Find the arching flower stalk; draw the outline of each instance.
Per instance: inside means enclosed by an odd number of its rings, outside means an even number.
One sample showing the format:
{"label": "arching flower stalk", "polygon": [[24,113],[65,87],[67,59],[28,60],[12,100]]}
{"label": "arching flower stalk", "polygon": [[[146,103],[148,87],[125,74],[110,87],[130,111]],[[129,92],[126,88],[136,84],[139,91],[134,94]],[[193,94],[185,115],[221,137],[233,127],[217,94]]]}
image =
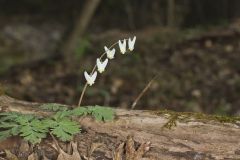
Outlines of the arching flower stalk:
{"label": "arching flower stalk", "polygon": [[[133,52],[136,39],[136,37],[135,35],[131,41],[131,38],[127,39],[120,40],[117,42],[116,42],[111,46],[109,48],[105,46],[104,48],[105,52],[98,58],[97,57],[96,63],[90,74],[88,74],[85,70],[84,74],[86,81],[86,82],[83,89],[80,97],[79,100],[78,106],[80,106],[85,92],[88,85],[91,86],[95,83],[97,77],[97,73],[96,68],[100,74],[104,72],[109,60],[109,59],[113,59],[115,55],[116,50],[113,47],[118,44],[120,52],[123,54],[124,54],[127,52],[126,45],[128,40],[128,50]],[[106,59],[103,61],[102,62],[102,58],[106,55]]]}

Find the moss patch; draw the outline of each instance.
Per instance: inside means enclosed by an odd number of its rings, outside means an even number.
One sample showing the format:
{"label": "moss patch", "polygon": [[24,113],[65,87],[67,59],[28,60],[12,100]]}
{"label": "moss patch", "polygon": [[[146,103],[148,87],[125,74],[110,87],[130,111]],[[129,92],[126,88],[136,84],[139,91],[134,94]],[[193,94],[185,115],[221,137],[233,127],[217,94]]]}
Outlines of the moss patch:
{"label": "moss patch", "polygon": [[233,117],[218,115],[210,115],[201,113],[187,112],[176,112],[169,110],[160,110],[156,111],[153,111],[153,114],[158,115],[160,115],[166,117],[168,120],[168,122],[162,127],[170,129],[177,126],[177,121],[184,122],[189,122],[193,120],[197,120],[202,122],[205,123],[210,121],[214,121],[222,123],[229,123],[236,124],[240,122],[240,118],[239,116]]}

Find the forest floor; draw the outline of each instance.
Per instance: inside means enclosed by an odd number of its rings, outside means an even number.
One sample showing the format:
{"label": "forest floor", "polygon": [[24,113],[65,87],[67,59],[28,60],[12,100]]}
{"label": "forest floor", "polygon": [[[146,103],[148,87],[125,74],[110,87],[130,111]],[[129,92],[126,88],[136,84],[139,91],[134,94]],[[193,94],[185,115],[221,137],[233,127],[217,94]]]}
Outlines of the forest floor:
{"label": "forest floor", "polygon": [[[204,30],[190,29],[182,31],[156,27],[144,29],[136,32],[137,38],[136,46],[134,52],[128,55],[121,55],[117,52],[117,58],[112,61],[107,68],[106,72],[98,78],[95,85],[87,90],[83,104],[93,105],[97,104],[115,107],[128,108],[140,92],[155,75],[159,74],[159,76],[136,106],[137,109],[172,109],[178,111],[193,111],[209,113],[236,115],[240,112],[239,108],[240,102],[239,96],[240,90],[240,37],[239,33],[227,27],[212,28],[206,31]],[[115,31],[109,31],[98,35],[90,35],[84,39],[81,46],[77,50],[76,58],[79,62],[75,69],[69,70],[61,57],[41,61],[15,65],[1,72],[0,80],[4,89],[7,94],[13,97],[24,100],[40,102],[55,102],[73,105],[76,105],[85,81],[83,75],[84,70],[90,71],[95,63],[95,59],[101,54],[105,45],[109,46],[118,39],[128,37],[134,33]]]}
{"label": "forest floor", "polygon": [[[105,45],[109,46],[119,39],[128,37],[134,34],[137,36],[137,40],[134,52],[126,55],[122,55],[118,52],[115,59],[111,61],[107,68],[105,73],[99,77],[94,85],[88,88],[85,97],[83,101],[83,105],[102,105],[123,108],[129,108],[137,96],[154,76],[159,75],[137,105],[135,109],[148,109],[152,110],[167,109],[179,111],[188,111],[223,114],[236,115],[240,114],[239,106],[240,102],[239,96],[240,92],[240,35],[238,31],[228,27],[224,27],[212,28],[208,30],[191,29],[185,30],[177,30],[157,27],[140,30],[135,33],[124,32],[119,30],[109,31],[104,33],[88,35],[77,50],[76,59],[78,63],[76,67],[69,70],[68,65],[64,63],[64,59],[60,56],[56,58],[49,58],[42,61],[36,61],[31,58],[22,61],[21,63],[15,64],[12,60],[18,61],[23,50],[13,46],[13,41],[0,36],[0,41],[3,41],[4,49],[0,50],[1,59],[0,80],[4,92],[10,96],[18,99],[42,103],[52,102],[72,105],[76,105],[85,81],[83,74],[84,70],[90,71],[95,63],[96,59],[103,51]],[[74,139],[78,144],[78,152],[72,152],[76,154],[87,155],[92,153],[93,157],[101,159],[110,159],[112,152],[118,150],[122,142],[131,143],[131,148],[134,149],[140,146],[140,143],[132,144],[132,139],[121,139],[91,132],[87,128],[83,128],[82,133],[76,135]],[[52,146],[54,143],[50,136],[37,146],[28,145],[30,144],[18,137],[13,137],[5,141],[0,143],[0,159],[8,158],[16,156],[20,159],[26,159],[32,152],[36,153],[43,158],[45,156],[52,159],[56,159],[58,155],[57,149]],[[67,153],[71,153],[75,144],[66,143],[58,142],[62,149]],[[37,40],[33,38],[30,45],[36,46],[41,40],[45,45],[50,42],[46,39],[39,38],[41,34],[36,34]],[[55,44],[40,52],[46,51],[45,55],[53,50]],[[8,62],[14,64],[3,69],[3,63],[6,67]],[[39,56],[39,52],[34,52],[32,57]],[[16,53],[17,56],[13,58],[11,53]],[[30,57],[31,51],[24,56]],[[29,44],[25,41],[25,48]],[[184,156],[189,157],[189,152]],[[33,160],[35,155],[31,155]],[[15,35],[7,35],[11,37]],[[39,48],[43,47],[39,44]],[[92,149],[96,149],[94,153]],[[34,32],[38,30],[31,30]]]}

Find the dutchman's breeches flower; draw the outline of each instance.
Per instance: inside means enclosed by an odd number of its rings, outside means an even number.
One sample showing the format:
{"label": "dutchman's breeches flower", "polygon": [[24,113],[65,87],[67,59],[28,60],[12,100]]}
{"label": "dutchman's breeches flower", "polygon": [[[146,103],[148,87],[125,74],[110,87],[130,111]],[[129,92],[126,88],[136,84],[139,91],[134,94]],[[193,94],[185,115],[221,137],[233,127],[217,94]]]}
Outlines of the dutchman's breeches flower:
{"label": "dutchman's breeches flower", "polygon": [[97,67],[99,72],[100,73],[104,72],[108,62],[108,61],[107,57],[102,63],[99,58],[96,60]]}
{"label": "dutchman's breeches flower", "polygon": [[114,47],[112,50],[111,50],[105,46],[104,48],[107,55],[107,58],[112,59],[114,58],[115,52],[116,51]]}
{"label": "dutchman's breeches flower", "polygon": [[[88,74],[85,70],[84,75],[87,82],[84,86],[83,90],[79,99],[78,107],[79,105],[80,107],[82,100],[82,99],[88,85],[91,86],[94,84],[97,76],[97,73],[96,68],[100,74],[101,73],[104,72],[108,62],[108,59],[113,59],[116,51],[113,47],[118,44],[119,46],[120,52],[123,54],[125,54],[127,50],[126,47],[127,39],[122,39],[124,40],[120,40],[112,45],[110,48],[104,47],[105,51],[100,57],[101,58],[97,58],[95,67],[93,69],[91,73],[92,74]],[[128,49],[129,51],[133,51],[136,39],[136,36],[134,36],[133,39],[129,38],[128,41]],[[102,63],[101,60],[106,54],[107,57]]]}
{"label": "dutchman's breeches flower", "polygon": [[[104,72],[106,67],[108,63],[108,59],[113,59],[115,55],[116,49],[111,47],[109,48],[108,49],[105,45],[104,49],[107,57],[102,63],[101,59],[102,57],[104,54],[101,56],[101,58],[97,58],[96,62],[96,66],[99,73],[100,73]],[[92,74],[88,74],[85,70],[84,75],[88,85],[91,86],[94,84],[97,76],[97,70],[96,72],[94,67],[94,73]],[[126,46],[127,40],[125,39],[118,41],[119,48],[121,53],[124,54],[126,53]],[[133,39],[129,38],[128,41],[128,50],[133,52],[135,43],[136,39],[136,36],[134,36]]]}
{"label": "dutchman's breeches flower", "polygon": [[120,39],[118,43],[119,44],[120,52],[123,54],[125,54],[126,50],[126,39],[124,39],[122,43]]}
{"label": "dutchman's breeches flower", "polygon": [[128,46],[130,51],[133,51],[136,39],[136,36],[134,36],[134,37],[131,41],[131,38],[128,39]]}
{"label": "dutchman's breeches flower", "polygon": [[89,86],[92,86],[95,82],[97,76],[97,72],[96,71],[91,75],[89,75],[85,70],[84,75],[87,82],[88,85],[89,83]]}

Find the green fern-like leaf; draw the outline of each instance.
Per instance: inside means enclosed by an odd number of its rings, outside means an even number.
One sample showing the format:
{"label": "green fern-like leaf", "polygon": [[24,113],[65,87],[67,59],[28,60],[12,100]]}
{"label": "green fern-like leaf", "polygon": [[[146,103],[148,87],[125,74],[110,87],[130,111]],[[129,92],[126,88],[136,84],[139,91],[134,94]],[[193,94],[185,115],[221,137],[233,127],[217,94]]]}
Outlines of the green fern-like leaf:
{"label": "green fern-like leaf", "polygon": [[20,114],[14,112],[10,112],[6,113],[7,112],[3,113],[0,113],[0,140],[3,140],[7,138],[12,136],[20,134],[19,133],[19,127],[18,123],[17,123],[13,120],[16,120],[19,116]]}
{"label": "green fern-like leaf", "polygon": [[49,111],[55,111],[53,112],[60,111],[64,111],[68,109],[65,105],[54,103],[47,103],[49,104],[44,104],[38,107],[41,109]]}
{"label": "green fern-like leaf", "polygon": [[16,112],[3,112],[1,113],[0,114],[0,122],[9,121],[14,120],[20,116],[18,115],[22,115]]}
{"label": "green fern-like leaf", "polygon": [[0,140],[5,140],[7,138],[13,136],[11,134],[11,130],[3,130],[5,131],[0,131]]}
{"label": "green fern-like leaf", "polygon": [[111,108],[107,107],[97,106],[93,106],[95,107],[88,107],[88,109],[97,121],[110,121],[114,119],[114,112]]}
{"label": "green fern-like leaf", "polygon": [[13,122],[1,122],[0,124],[0,128],[6,129],[16,127],[14,126],[19,126],[15,123]]}
{"label": "green fern-like leaf", "polygon": [[[9,137],[18,135],[20,132],[20,128],[17,124],[17,126],[15,126],[11,128],[10,128],[0,131],[0,140],[3,140]],[[2,129],[3,128],[0,124],[0,129]]]}
{"label": "green fern-like leaf", "polygon": [[29,125],[27,124],[36,118],[32,115],[19,115],[15,120],[15,122],[19,123],[19,124],[24,126],[25,125]]}
{"label": "green fern-like leaf", "polygon": [[42,138],[46,137],[46,133],[48,132],[48,127],[50,126],[47,126],[44,124],[34,116],[32,115],[25,115],[17,113],[11,112],[9,113],[1,114],[2,118],[1,116],[0,130],[1,128],[2,130],[0,133],[0,139],[4,139],[8,137],[16,135],[20,135],[20,136],[34,144],[40,142]]}
{"label": "green fern-like leaf", "polygon": [[62,119],[66,117],[72,116],[72,111],[71,110],[67,110],[65,111],[60,111],[56,112],[53,116],[53,119],[57,120]]}
{"label": "green fern-like leaf", "polygon": [[80,132],[80,125],[76,122],[71,120],[71,116],[77,116],[92,115],[96,120],[101,121],[108,121],[113,120],[114,116],[114,112],[111,108],[98,106],[78,107],[72,110],[68,110],[66,106],[55,104],[41,105],[41,109],[46,109],[57,112],[54,115],[48,118],[41,118],[34,115],[26,115],[14,112],[10,112],[0,113],[0,141],[11,136],[19,135],[33,144],[40,143],[41,139],[46,137],[47,133],[51,132],[54,135],[63,141],[68,141],[72,139],[73,135]]}
{"label": "green fern-like leaf", "polygon": [[83,116],[84,114],[84,116],[92,112],[87,109],[89,108],[83,107],[78,107],[72,110],[72,115],[75,116]]}
{"label": "green fern-like leaf", "polygon": [[8,137],[13,136],[14,134],[14,136],[19,134],[19,125],[17,123],[11,122],[1,122],[0,125],[0,129],[4,130],[0,132],[0,138],[2,134],[3,135],[5,135],[3,134],[7,132],[9,133]]}
{"label": "green fern-like leaf", "polygon": [[52,132],[52,134],[59,138],[60,140],[65,141],[70,141],[73,137],[73,135],[80,132],[80,127],[77,122],[73,121],[71,121],[71,120],[67,118],[62,118],[64,119],[58,119],[58,121],[53,121],[53,120],[50,122],[52,126],[51,128]]}
{"label": "green fern-like leaf", "polygon": [[46,125],[39,120],[37,119],[31,119],[31,121],[26,122],[25,125],[21,125],[20,132],[20,136],[21,136],[26,140],[27,140],[32,143],[34,144],[36,143],[40,143],[42,138],[45,138],[48,131],[48,127],[50,126]]}

